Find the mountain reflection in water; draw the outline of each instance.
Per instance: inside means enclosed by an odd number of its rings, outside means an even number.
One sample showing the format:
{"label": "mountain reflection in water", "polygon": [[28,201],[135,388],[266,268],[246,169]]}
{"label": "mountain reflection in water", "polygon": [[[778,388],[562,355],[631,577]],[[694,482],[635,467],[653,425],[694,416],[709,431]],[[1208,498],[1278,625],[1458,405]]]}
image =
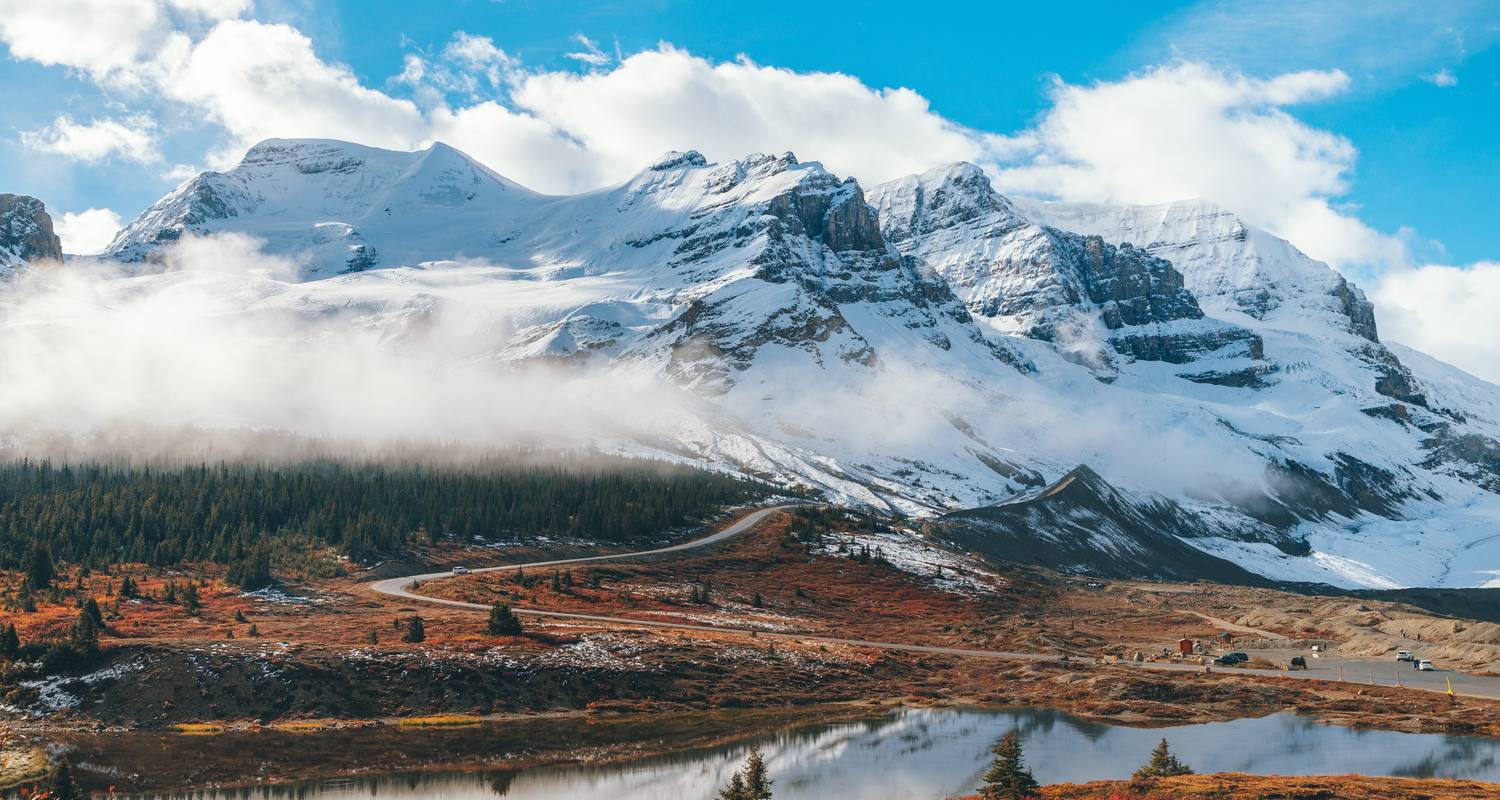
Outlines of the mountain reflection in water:
{"label": "mountain reflection in water", "polygon": [[[761,737],[757,742],[768,762],[778,800],[857,798],[864,800],[933,800],[974,790],[989,761],[991,745],[1011,729],[1021,731],[1028,764],[1042,783],[1124,778],[1145,761],[1156,741],[1165,736],[1178,756],[1200,772],[1234,771],[1258,774],[1357,774],[1417,777],[1448,777],[1500,781],[1500,741],[1475,737],[1359,730],[1323,724],[1288,713],[1257,718],[1156,729],[1130,728],[1087,722],[1053,710],[908,709],[877,721],[807,726]],[[610,800],[688,800],[711,797],[743,760],[750,742],[729,747],[692,751],[609,765],[548,767],[515,771],[410,774],[308,782],[292,785],[180,795],[207,800],[266,797],[277,798],[414,800],[421,798],[536,800],[603,798]]]}

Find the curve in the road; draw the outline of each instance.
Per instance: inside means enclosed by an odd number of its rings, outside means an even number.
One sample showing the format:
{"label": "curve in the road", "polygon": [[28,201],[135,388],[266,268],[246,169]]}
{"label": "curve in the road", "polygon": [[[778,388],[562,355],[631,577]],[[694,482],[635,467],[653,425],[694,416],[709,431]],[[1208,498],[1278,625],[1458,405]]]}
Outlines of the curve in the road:
{"label": "curve in the road", "polygon": [[[1004,660],[1064,662],[1068,658],[1060,655],[873,641],[797,633],[771,632],[751,629],[578,613],[513,608],[513,613],[545,618],[602,623],[627,627],[667,629],[715,633],[755,634],[758,638],[850,646],[870,649]],[[701,548],[724,541],[749,531],[770,515],[802,504],[788,504],[763,508],[750,513],[718,532],[685,543],[643,551],[476,568],[470,572],[478,573],[624,560],[672,553]],[[454,577],[450,570],[379,580],[367,585],[376,593],[405,600],[487,612],[492,606],[418,594],[409,591],[412,584]],[[1233,673],[1332,682],[1334,678],[1300,672],[1284,672],[1262,669],[1235,668]],[[1500,696],[1500,679],[1481,686],[1466,685],[1455,690],[1456,694],[1493,699]],[[1128,665],[1138,668],[1181,672],[1198,671],[1204,668],[1190,665],[1160,662],[1143,662]],[[1074,658],[1071,663],[1086,664],[1097,663],[1093,658]],[[1418,691],[1438,691],[1442,690],[1407,686]],[[1464,675],[1471,680],[1481,676]]]}

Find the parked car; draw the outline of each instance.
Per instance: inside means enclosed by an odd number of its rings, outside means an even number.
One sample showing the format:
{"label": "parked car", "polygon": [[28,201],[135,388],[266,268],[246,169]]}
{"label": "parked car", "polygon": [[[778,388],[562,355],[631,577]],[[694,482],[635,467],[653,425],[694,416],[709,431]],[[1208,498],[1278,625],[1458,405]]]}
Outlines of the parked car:
{"label": "parked car", "polygon": [[1307,670],[1308,666],[1305,658],[1301,656],[1291,657],[1288,669],[1291,670]]}
{"label": "parked car", "polygon": [[1432,671],[1435,669],[1432,662],[1427,659],[1421,659],[1417,664],[1416,668],[1421,671]]}
{"label": "parked car", "polygon": [[451,571],[454,575],[470,574],[470,569],[464,566],[454,566]]}
{"label": "parked car", "polygon": [[1227,655],[1235,657],[1239,662],[1244,663],[1249,662],[1250,658],[1247,653],[1241,652],[1232,652]]}
{"label": "parked car", "polygon": [[1411,662],[1415,660],[1415,657],[1412,651],[1408,650],[1397,650],[1396,659],[1399,662]]}
{"label": "parked car", "polygon": [[1213,663],[1217,665],[1226,666],[1234,666],[1248,661],[1248,657],[1245,653],[1231,652],[1214,659]]}

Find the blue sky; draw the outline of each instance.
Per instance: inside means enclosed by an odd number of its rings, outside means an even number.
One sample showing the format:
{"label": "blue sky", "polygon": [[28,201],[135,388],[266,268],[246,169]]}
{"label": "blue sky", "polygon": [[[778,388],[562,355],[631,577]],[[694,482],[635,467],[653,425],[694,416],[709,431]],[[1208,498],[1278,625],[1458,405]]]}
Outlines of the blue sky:
{"label": "blue sky", "polygon": [[[135,2],[154,23],[129,32],[90,8],[106,0],[75,0],[61,29],[16,22],[34,3],[0,0],[0,35],[8,52],[0,71],[8,102],[0,106],[0,190],[36,194],[58,214],[105,208],[127,221],[196,168],[225,167],[257,136],[339,135],[391,146],[418,146],[449,131],[498,171],[561,191],[620,178],[626,163],[647,164],[662,141],[732,158],[737,139],[685,122],[679,132],[654,130],[595,158],[590,137],[608,138],[577,110],[598,98],[579,83],[545,107],[518,102],[517,75],[533,76],[532,94],[564,77],[625,73],[618,59],[668,46],[711,67],[745,57],[759,67],[786,69],[796,76],[841,72],[872,92],[905,86],[929,104],[926,118],[965,129],[966,142],[931,147],[934,162],[964,156],[989,168],[1006,191],[1124,202],[1155,202],[1175,191],[1208,194],[1346,270],[1370,280],[1395,266],[1468,265],[1500,256],[1493,220],[1500,163],[1495,144],[1500,114],[1500,15],[1492,3],[1452,2],[1437,11],[1411,2],[1249,3],[1230,2],[1026,4],[926,3],[463,0],[423,4],[321,0],[110,0],[116,7]],[[1248,196],[1243,175],[1194,180],[1218,165],[1187,163],[1168,181],[1129,179],[1127,157],[1107,152],[1107,143],[1077,141],[1079,125],[1108,131],[1106,95],[1086,92],[1187,63],[1212,73],[1162,72],[1132,88],[1162,99],[1154,120],[1139,121],[1133,147],[1149,146],[1150,125],[1176,126],[1171,86],[1200,83],[1189,102],[1245,93],[1233,83],[1311,71],[1326,78],[1282,101],[1276,87],[1263,86],[1220,109],[1200,133],[1211,140],[1246,115],[1258,122],[1246,146],[1285,127],[1284,115],[1301,128],[1275,147],[1319,150]],[[554,173],[537,173],[537,163],[564,162],[543,149],[489,149],[483,145],[512,135],[514,119],[492,128],[438,122],[491,101],[545,121],[543,136],[582,143]],[[359,84],[351,88],[320,72],[335,92],[375,94],[351,99],[348,113],[326,95],[253,97],[254,85],[222,91],[224,72],[274,74],[297,83],[299,70],[346,69]],[[882,178],[880,150],[844,156],[837,142],[880,134],[888,118],[872,111],[870,123],[829,140],[788,134],[805,157],[822,159],[866,179]],[[276,44],[259,38],[236,52],[219,25],[235,25],[245,39],[274,30],[307,38],[314,62],[295,55],[269,66],[254,60]],[[908,139],[884,143],[892,152],[919,157],[927,142],[917,121]],[[1059,84],[1080,89],[1075,117],[1058,114]],[[453,55],[460,34],[489,45],[483,54]],[[1207,156],[1230,161],[1268,156],[1225,147]],[[314,106],[327,106],[358,124],[319,119]],[[426,67],[423,79],[400,79],[415,57]],[[644,68],[632,78],[648,84],[668,79]],[[487,70],[505,74],[497,80],[458,80]],[[618,93],[624,77],[595,89]],[[1119,109],[1139,107],[1122,90]],[[1174,153],[1156,156],[1169,172]]]}

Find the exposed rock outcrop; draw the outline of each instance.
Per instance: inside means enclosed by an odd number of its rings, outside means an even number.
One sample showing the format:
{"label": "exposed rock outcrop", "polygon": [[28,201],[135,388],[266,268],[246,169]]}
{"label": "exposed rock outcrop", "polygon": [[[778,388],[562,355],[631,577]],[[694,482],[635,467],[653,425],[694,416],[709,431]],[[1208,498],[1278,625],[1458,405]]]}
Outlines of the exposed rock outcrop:
{"label": "exposed rock outcrop", "polygon": [[1208,320],[1172,264],[1130,244],[1114,245],[1099,235],[1082,235],[1031,222],[995,191],[984,173],[972,164],[956,164],[878,186],[870,191],[885,234],[901,251],[943,276],[974,314],[994,320],[1005,331],[1060,344],[1071,350],[1086,349],[1091,341],[1107,342],[1116,353],[1134,359],[1182,363],[1239,342],[1236,356],[1260,358],[1261,342],[1251,331],[1217,320]]}
{"label": "exposed rock outcrop", "polygon": [[52,221],[41,201],[30,196],[10,194],[0,194],[0,269],[9,270],[27,263],[46,260],[62,260],[63,254],[61,243],[54,231]]}

